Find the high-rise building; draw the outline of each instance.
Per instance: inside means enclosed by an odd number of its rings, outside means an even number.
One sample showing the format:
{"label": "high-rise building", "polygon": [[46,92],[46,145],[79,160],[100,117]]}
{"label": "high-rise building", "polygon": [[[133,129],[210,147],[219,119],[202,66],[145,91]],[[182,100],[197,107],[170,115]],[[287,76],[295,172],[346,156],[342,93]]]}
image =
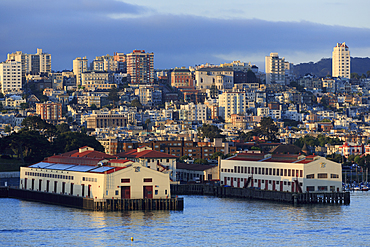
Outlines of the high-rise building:
{"label": "high-rise building", "polygon": [[286,69],[289,69],[289,63],[285,61],[285,58],[279,58],[278,53],[270,53],[270,56],[266,56],[265,59],[265,66],[266,80],[266,84],[276,83],[281,84],[285,84],[285,79]]}
{"label": "high-rise building", "polygon": [[345,43],[337,43],[337,45],[333,48],[332,57],[332,76],[335,77],[347,78],[350,79],[350,53],[349,48]]}
{"label": "high-rise building", "polygon": [[4,94],[14,92],[19,92],[22,88],[22,79],[21,62],[15,61],[10,61],[6,62],[0,63],[0,78],[1,92]]}
{"label": "high-rise building", "polygon": [[154,83],[154,54],[152,53],[145,53],[145,50],[135,50],[131,53],[127,55],[127,73],[130,77],[130,80],[131,84],[149,84]]}
{"label": "high-rise building", "polygon": [[7,61],[14,61],[21,62],[22,68],[22,76],[24,76],[29,73],[31,73],[36,74],[41,72],[45,73],[50,73],[51,71],[51,54],[45,53],[41,49],[37,49],[37,53],[35,54],[26,54],[21,51],[16,51],[15,53],[11,53],[7,55]]}
{"label": "high-rise building", "polygon": [[81,58],[82,57],[77,57],[77,58],[73,60],[73,72],[76,77],[76,85],[79,86],[82,84],[82,79],[81,75],[82,73],[87,71],[88,69],[88,60],[85,55],[85,57]]}
{"label": "high-rise building", "polygon": [[228,121],[232,114],[245,114],[247,108],[246,101],[246,93],[244,92],[225,92],[219,95],[219,116],[221,116],[226,121]]}

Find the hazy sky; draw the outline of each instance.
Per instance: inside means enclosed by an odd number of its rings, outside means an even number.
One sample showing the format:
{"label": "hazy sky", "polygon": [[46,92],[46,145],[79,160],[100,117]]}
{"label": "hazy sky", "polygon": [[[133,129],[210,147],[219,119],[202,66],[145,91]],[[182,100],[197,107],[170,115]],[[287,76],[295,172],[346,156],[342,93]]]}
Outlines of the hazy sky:
{"label": "hazy sky", "polygon": [[370,19],[368,12],[370,1],[366,0],[339,1],[327,0],[294,1],[290,0],[262,0],[258,1],[242,0],[207,0],[201,1],[189,0],[185,1],[171,0],[31,0],[0,0],[0,61],[6,60],[6,54],[19,50],[28,53],[35,53],[37,47],[52,55],[52,70],[72,69],[72,60],[77,57],[87,56],[90,62],[97,56],[119,52],[129,53],[136,49],[142,49],[155,54],[155,68],[169,68],[206,63],[216,64],[238,60],[255,63],[263,71],[265,56],[272,52],[277,52],[288,61],[296,64],[302,62],[317,61],[324,57],[331,57],[332,50],[337,42],[346,42],[353,57],[370,57]]}

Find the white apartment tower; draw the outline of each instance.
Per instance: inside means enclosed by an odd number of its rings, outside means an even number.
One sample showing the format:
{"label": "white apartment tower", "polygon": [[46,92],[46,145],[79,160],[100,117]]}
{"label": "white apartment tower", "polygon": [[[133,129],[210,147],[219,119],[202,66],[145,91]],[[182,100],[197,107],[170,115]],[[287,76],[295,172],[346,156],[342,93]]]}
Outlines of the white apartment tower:
{"label": "white apartment tower", "polygon": [[285,67],[287,66],[286,65],[285,58],[279,58],[278,53],[270,53],[270,56],[266,56],[265,59],[265,66],[266,80],[266,84],[276,83],[281,84],[285,84],[285,79],[286,69],[290,69]]}
{"label": "white apartment tower", "polygon": [[349,48],[345,43],[337,43],[337,45],[333,48],[332,57],[332,76],[335,77],[347,78],[350,79],[350,53]]}
{"label": "white apartment tower", "polygon": [[76,85],[78,86],[82,85],[82,77],[81,75],[82,73],[87,71],[88,69],[88,60],[85,55],[85,57],[81,58],[82,57],[77,57],[77,58],[73,60],[73,72],[76,77]]}
{"label": "white apartment tower", "polygon": [[225,92],[219,95],[219,116],[221,116],[226,122],[230,118],[232,114],[245,114],[247,108],[246,99],[246,93],[244,92]]}
{"label": "white apartment tower", "polygon": [[7,62],[10,61],[16,61],[21,63],[22,67],[22,75],[24,76],[29,73],[37,73],[44,72],[50,73],[51,71],[51,54],[45,53],[40,49],[38,48],[36,54],[28,54],[24,53],[21,51],[17,51],[13,53],[7,54]]}
{"label": "white apartment tower", "polygon": [[0,63],[0,80],[1,90],[2,94],[19,92],[22,88],[22,67],[21,62],[15,61],[10,61],[6,62]]}

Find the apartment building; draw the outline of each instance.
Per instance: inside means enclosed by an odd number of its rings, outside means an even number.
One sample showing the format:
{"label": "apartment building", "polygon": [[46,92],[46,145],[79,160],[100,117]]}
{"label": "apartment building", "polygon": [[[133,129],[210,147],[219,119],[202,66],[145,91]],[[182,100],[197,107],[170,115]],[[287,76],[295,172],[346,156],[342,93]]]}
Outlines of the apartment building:
{"label": "apartment building", "polygon": [[180,68],[175,68],[171,73],[171,86],[174,87],[178,88],[181,87],[193,87],[193,76],[190,70],[184,67]]}
{"label": "apartment building", "polygon": [[335,77],[347,78],[350,79],[350,53],[349,48],[346,44],[345,42],[343,43],[337,43],[337,45],[333,48],[332,57],[332,76]]}
{"label": "apartment building", "polygon": [[246,110],[247,103],[246,98],[246,93],[244,92],[225,92],[219,95],[219,116],[220,116],[226,120],[224,121],[228,121],[232,114],[245,114]]}
{"label": "apartment building", "polygon": [[0,81],[1,91],[3,94],[10,93],[20,92],[22,88],[22,79],[21,62],[15,61],[10,61],[6,62],[0,63]]}
{"label": "apartment building", "polygon": [[24,53],[21,51],[17,51],[13,53],[7,54],[7,61],[16,61],[21,63],[22,71],[22,76],[24,76],[29,73],[50,73],[51,71],[51,54],[45,53],[44,54],[43,50],[38,48],[36,54],[28,54]]}
{"label": "apartment building", "polygon": [[130,77],[130,80],[131,84],[150,84],[154,83],[154,53],[146,53],[145,50],[135,50],[131,53],[127,54],[126,58],[127,60],[127,73]]}
{"label": "apartment building", "polygon": [[232,89],[234,85],[234,71],[230,68],[226,67],[224,68],[212,67],[209,67],[205,68],[201,68],[196,70],[195,72],[195,76],[196,88],[199,90],[204,90],[209,89],[214,85],[217,89],[221,90],[225,90]]}
{"label": "apartment building", "polygon": [[40,118],[50,123],[55,124],[62,118],[62,104],[60,103],[56,103],[48,102],[46,103],[36,103],[36,114],[40,115]]}
{"label": "apartment building", "polygon": [[77,57],[77,58],[73,60],[73,72],[76,78],[76,85],[78,86],[82,85],[82,76],[81,78],[82,73],[87,71],[88,69],[88,60],[85,55],[85,57],[81,58],[82,57]]}
{"label": "apartment building", "polygon": [[289,70],[290,67],[288,62],[286,62],[284,56],[283,58],[279,58],[278,53],[270,53],[270,56],[266,56],[265,59],[265,66],[266,80],[266,84],[276,83],[281,84],[285,84],[286,74],[286,70]]}

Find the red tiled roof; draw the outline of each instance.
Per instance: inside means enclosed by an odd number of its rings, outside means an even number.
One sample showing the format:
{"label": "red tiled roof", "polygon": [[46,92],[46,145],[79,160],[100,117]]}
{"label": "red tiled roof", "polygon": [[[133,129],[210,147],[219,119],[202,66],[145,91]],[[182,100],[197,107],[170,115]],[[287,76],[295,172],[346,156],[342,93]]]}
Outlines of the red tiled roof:
{"label": "red tiled roof", "polygon": [[132,150],[130,151],[117,154],[118,157],[125,158],[161,158],[172,159],[176,159],[176,156],[171,155],[161,152],[153,150],[145,150],[141,152],[137,152],[137,150]]}
{"label": "red tiled roof", "polygon": [[127,160],[122,160],[114,159],[116,160],[111,160],[107,162],[110,163],[117,163],[124,164],[122,163],[132,162],[132,161],[125,159]]}

